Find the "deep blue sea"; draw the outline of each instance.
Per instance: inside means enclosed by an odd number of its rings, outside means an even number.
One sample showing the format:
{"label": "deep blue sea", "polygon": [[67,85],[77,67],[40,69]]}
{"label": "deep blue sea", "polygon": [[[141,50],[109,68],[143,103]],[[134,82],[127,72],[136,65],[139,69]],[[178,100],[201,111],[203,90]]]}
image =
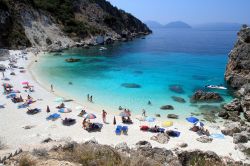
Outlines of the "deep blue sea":
{"label": "deep blue sea", "polygon": [[[35,75],[38,80],[48,85],[53,84],[56,90],[62,91],[74,99],[81,101],[86,101],[86,94],[92,94],[96,105],[107,106],[115,112],[119,106],[130,108],[133,112],[140,113],[142,109],[146,109],[147,113],[153,114],[157,113],[162,114],[173,113],[181,115],[188,115],[192,112],[197,111],[197,107],[192,106],[189,101],[190,96],[198,89],[204,89],[205,85],[212,84],[216,85],[220,84],[224,84],[224,74],[229,52],[233,47],[236,37],[237,31],[201,31],[193,29],[153,29],[153,34],[146,36],[145,39],[138,38],[130,42],[122,42],[107,46],[107,50],[102,51],[98,50],[101,46],[94,47],[89,49],[81,49],[77,48],[64,51],[62,56],[54,56],[51,54],[41,57],[39,61],[33,69]],[[226,102],[232,99],[228,90],[217,90],[224,98]],[[177,85],[183,89],[183,93],[177,93],[170,90],[171,85]],[[127,88],[122,86],[123,83],[134,83],[140,85],[140,88]],[[183,97],[188,102],[184,103],[179,103],[170,98],[173,96]],[[171,111],[164,111],[159,109],[163,105],[172,105],[176,108]],[[64,60],[71,57],[74,58],[80,58],[82,61],[75,63],[68,63]],[[147,105],[148,100],[152,101],[152,106]],[[72,81],[72,85],[68,84]]]}

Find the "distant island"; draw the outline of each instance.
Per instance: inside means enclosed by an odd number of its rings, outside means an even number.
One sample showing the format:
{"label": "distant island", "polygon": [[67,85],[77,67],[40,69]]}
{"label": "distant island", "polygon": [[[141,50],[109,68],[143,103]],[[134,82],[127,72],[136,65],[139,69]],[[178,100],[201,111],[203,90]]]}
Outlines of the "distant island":
{"label": "distant island", "polygon": [[192,28],[190,25],[184,22],[180,21],[174,21],[176,22],[171,22],[165,25],[164,27],[167,28],[176,28],[187,29]]}
{"label": "distant island", "polygon": [[188,28],[186,29],[192,28],[191,25],[188,24],[182,21],[178,21],[170,22],[165,25],[162,24],[156,21],[146,21],[145,24],[150,28],[175,28],[180,29],[184,29]]}

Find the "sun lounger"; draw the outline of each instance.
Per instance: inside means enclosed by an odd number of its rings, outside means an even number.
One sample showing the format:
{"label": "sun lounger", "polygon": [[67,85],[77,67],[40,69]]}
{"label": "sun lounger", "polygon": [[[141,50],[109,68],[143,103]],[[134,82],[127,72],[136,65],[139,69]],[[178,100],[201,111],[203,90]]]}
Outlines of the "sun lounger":
{"label": "sun lounger", "polygon": [[103,126],[102,124],[98,123],[94,123],[90,124],[88,128],[85,129],[89,132],[94,132],[99,131],[100,132]]}
{"label": "sun lounger", "polygon": [[171,137],[179,137],[180,136],[180,132],[171,130],[166,131],[166,133]]}
{"label": "sun lounger", "polygon": [[74,125],[76,122],[76,120],[74,119],[69,118],[65,118],[62,122],[63,125],[68,126]]}
{"label": "sun lounger", "polygon": [[117,126],[115,131],[116,135],[121,135],[122,130],[122,126],[119,125]]}
{"label": "sun lounger", "polygon": [[128,126],[123,126],[121,129],[124,135],[127,135],[128,130]]}
{"label": "sun lounger", "polygon": [[37,108],[33,109],[28,109],[27,114],[32,115],[39,113],[41,110]]}

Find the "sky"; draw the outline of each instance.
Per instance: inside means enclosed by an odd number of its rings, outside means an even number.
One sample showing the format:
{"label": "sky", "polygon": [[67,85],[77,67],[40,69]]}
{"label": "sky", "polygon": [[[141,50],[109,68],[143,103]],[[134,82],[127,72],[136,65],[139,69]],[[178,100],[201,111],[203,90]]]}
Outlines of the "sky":
{"label": "sky", "polygon": [[128,12],[132,14],[138,18],[143,21],[156,21],[160,23],[165,24],[172,21],[184,21],[190,24],[194,25],[198,24],[219,22],[232,23],[245,23],[250,24],[250,0],[108,0],[115,6]]}

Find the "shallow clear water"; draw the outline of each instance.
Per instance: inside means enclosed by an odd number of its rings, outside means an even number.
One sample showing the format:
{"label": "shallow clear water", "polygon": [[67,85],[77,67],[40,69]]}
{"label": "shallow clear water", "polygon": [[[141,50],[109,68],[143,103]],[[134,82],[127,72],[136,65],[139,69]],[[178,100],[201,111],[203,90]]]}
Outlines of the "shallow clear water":
{"label": "shallow clear water", "polygon": [[[158,113],[162,114],[173,113],[185,116],[190,115],[190,112],[197,111],[197,107],[192,106],[189,102],[189,98],[195,90],[204,88],[206,84],[224,84],[224,73],[227,60],[227,56],[235,41],[237,32],[233,31],[208,31],[186,30],[178,30],[156,29],[153,34],[148,36],[144,39],[138,38],[131,42],[114,44],[106,47],[109,49],[101,52],[98,47],[87,49],[74,49],[66,50],[62,56],[53,56],[53,54],[41,58],[33,70],[39,76],[38,80],[45,82],[49,85],[52,83],[56,89],[64,92],[68,95],[79,101],[86,101],[86,94],[93,94],[95,103],[99,105],[108,106],[115,112],[119,106],[130,108],[133,112],[140,113],[144,107],[148,113],[154,114]],[[172,92],[168,87],[172,85],[180,85],[185,92],[181,93]],[[230,92],[223,90],[217,90],[224,98],[226,102],[231,99]],[[126,88],[120,85],[124,83],[134,83],[139,84],[142,88]],[[187,102],[183,104],[173,101],[171,96],[176,96],[183,97]],[[169,104],[176,108],[172,111],[166,111],[160,110],[160,106]],[[65,59],[70,57],[82,59],[77,63],[66,63]],[[148,100],[152,101],[152,106],[147,105]],[[68,84],[72,81],[73,85]]]}

